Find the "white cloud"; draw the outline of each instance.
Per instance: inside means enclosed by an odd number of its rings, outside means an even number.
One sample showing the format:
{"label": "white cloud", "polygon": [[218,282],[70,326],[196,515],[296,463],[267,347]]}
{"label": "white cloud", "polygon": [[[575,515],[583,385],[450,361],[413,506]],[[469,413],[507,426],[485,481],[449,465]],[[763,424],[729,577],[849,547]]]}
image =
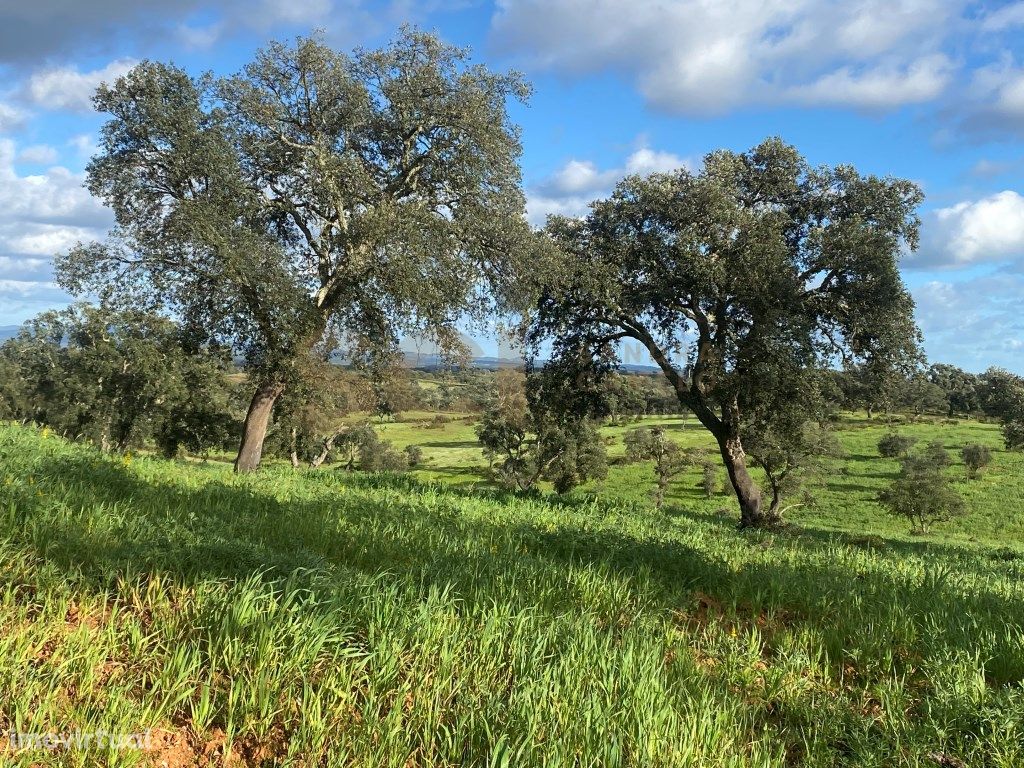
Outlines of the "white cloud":
{"label": "white cloud", "polygon": [[221,22],[204,26],[192,26],[184,24],[180,24],[177,29],[177,36],[186,47],[196,49],[205,49],[211,47],[221,36],[224,32],[224,26]]}
{"label": "white cloud", "polygon": [[734,0],[730,2],[634,0],[626,12],[617,0],[499,0],[491,34],[500,51],[524,57],[531,66],[574,72],[612,70],[631,76],[652,105],[677,113],[712,113],[751,103],[841,104],[868,108],[891,107],[933,99],[945,90],[955,66],[942,49],[966,0],[863,0],[849,3],[824,0]]}
{"label": "white cloud", "polygon": [[39,106],[53,110],[88,111],[92,109],[92,98],[100,83],[111,83],[131,69],[137,62],[129,59],[117,59],[101,69],[83,72],[73,67],[67,67],[48,69],[37,72],[30,77],[27,86],[27,97]]}
{"label": "white cloud", "polygon": [[965,201],[949,207],[938,209],[926,217],[923,226],[922,246],[920,252],[908,259],[907,265],[917,267],[962,267],[985,263],[1008,263],[1024,259],[1024,196],[1015,191],[1006,190],[975,201]]}
{"label": "white cloud", "polygon": [[74,147],[78,155],[82,159],[86,159],[90,158],[98,152],[99,148],[96,142],[96,137],[91,134],[80,134],[74,136],[67,141],[68,145]]}
{"label": "white cloud", "polygon": [[1017,26],[1024,26],[1024,2],[1019,1],[985,14],[982,19],[981,27],[984,32],[1001,32]]}
{"label": "white cloud", "polygon": [[334,8],[333,0],[306,0],[299,2],[292,0],[261,0],[255,6],[249,10],[249,17],[252,22],[268,27],[282,24],[299,26],[312,25],[325,20],[329,17]]}
{"label": "white cloud", "polygon": [[791,89],[787,94],[792,100],[813,104],[847,105],[861,108],[878,109],[894,108],[904,104],[920,103],[933,100],[945,90],[951,79],[954,68],[952,62],[943,54],[937,54],[903,65],[881,65],[860,70],[847,66],[822,76],[813,83]]}
{"label": "white cloud", "polygon": [[23,110],[8,104],[0,102],[0,133],[6,133],[16,130],[22,126],[28,117]]}
{"label": "white cloud", "polygon": [[56,163],[58,157],[58,152],[52,146],[39,144],[26,147],[20,150],[17,155],[17,161],[25,163],[45,165]]}
{"label": "white cloud", "polygon": [[20,175],[14,165],[17,158],[33,147],[19,152],[13,140],[0,138],[0,305],[4,309],[0,322],[19,321],[45,308],[66,302],[67,297],[52,284],[52,257],[79,241],[100,238],[111,223],[110,213],[82,187],[83,177],[58,166],[50,168],[43,174]]}
{"label": "white cloud", "polygon": [[627,175],[636,174],[644,175],[657,172],[666,172],[682,168],[693,169],[695,165],[692,161],[669,152],[653,150],[646,147],[640,147],[629,155],[621,166],[602,170],[592,161],[571,159],[553,174],[528,190],[527,201],[527,212],[529,220],[536,226],[543,225],[548,215],[580,216],[585,213],[590,202],[607,195],[617,182]]}

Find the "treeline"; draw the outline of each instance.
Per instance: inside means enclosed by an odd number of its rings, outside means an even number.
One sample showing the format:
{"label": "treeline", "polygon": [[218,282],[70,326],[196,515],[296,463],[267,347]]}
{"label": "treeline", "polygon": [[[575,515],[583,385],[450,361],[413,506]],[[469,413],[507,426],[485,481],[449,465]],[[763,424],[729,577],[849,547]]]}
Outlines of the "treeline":
{"label": "treeline", "polygon": [[182,450],[201,455],[237,442],[239,393],[230,380],[234,369],[229,352],[168,319],[141,312],[115,312],[80,304],[63,311],[45,312],[23,326],[18,335],[0,346],[0,418],[40,424],[67,438],[91,442],[105,450],[122,451],[150,442],[170,457]]}
{"label": "treeline", "polygon": [[[230,350],[165,317],[138,311],[117,311],[78,303],[66,310],[45,312],[24,325],[17,335],[0,346],[0,418],[42,425],[67,438],[92,443],[106,451],[122,452],[150,445],[171,458],[185,453],[197,456],[234,449],[246,405],[247,375],[236,368]],[[375,434],[371,421],[395,419],[410,410],[443,411],[483,414],[493,407],[508,379],[523,378],[519,372],[464,369],[435,372],[414,371],[397,366],[367,371],[348,370],[319,359],[307,361],[295,386],[279,398],[267,439],[267,449],[274,455],[314,467],[337,462],[349,468],[401,470],[420,461],[417,451],[396,452]],[[604,419],[625,419],[678,412],[679,407],[669,387],[658,377],[613,374],[602,383],[602,411]]]}
{"label": "treeline", "polygon": [[980,374],[971,373],[949,364],[936,363],[905,376],[888,375],[882,382],[869,370],[862,368],[829,371],[831,386],[830,398],[836,407],[847,410],[865,410],[870,417],[879,412],[885,413],[896,412],[917,415],[942,415],[950,419],[961,417],[991,418],[1001,423],[1007,449],[1024,448],[1024,378],[1000,368],[993,367]]}

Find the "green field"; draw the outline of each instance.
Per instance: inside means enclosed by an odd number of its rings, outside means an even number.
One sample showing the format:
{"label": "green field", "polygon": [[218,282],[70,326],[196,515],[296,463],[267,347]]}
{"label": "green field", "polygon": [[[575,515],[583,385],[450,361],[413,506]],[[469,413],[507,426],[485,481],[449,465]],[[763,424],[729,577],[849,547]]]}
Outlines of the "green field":
{"label": "green field", "polygon": [[[872,499],[897,469],[874,448],[885,427],[848,416],[839,434],[848,454],[829,467],[813,506],[794,510],[787,529],[739,533],[730,496],[703,497],[695,472],[676,481],[663,513],[652,510],[650,467],[613,463],[608,480],[565,497],[511,495],[488,487],[471,421],[457,418],[436,429],[425,426],[433,414],[413,414],[380,430],[397,445],[421,444],[428,462],[409,476],[369,475],[325,469],[309,473],[274,464],[254,476],[234,476],[227,465],[105,455],[29,428],[0,425],[0,643],[0,717],[6,731],[151,731],[151,750],[0,752],[2,765],[587,766],[1021,766],[1024,757],[1024,459],[1000,449],[982,479],[958,483],[971,514],[926,536],[909,536],[906,521],[890,519]],[[910,424],[901,429],[924,439],[940,437],[953,452],[970,440],[1001,448],[997,426],[967,422]],[[685,445],[708,444],[694,420],[669,419],[672,434]],[[620,455],[623,427],[607,428],[612,456]]]}

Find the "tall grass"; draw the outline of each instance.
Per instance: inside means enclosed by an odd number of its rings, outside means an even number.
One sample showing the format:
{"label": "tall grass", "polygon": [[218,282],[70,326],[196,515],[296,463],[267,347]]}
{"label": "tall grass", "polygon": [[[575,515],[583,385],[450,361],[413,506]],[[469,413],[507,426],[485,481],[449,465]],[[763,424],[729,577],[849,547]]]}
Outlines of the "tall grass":
{"label": "tall grass", "polygon": [[315,766],[932,766],[959,759],[971,767],[1024,765],[1024,563],[1012,548],[947,546],[853,533],[737,533],[729,521],[706,515],[658,515],[642,503],[578,497],[558,499],[466,491],[407,478],[274,469],[238,478],[225,467],[106,456],[27,429],[0,425],[0,718],[6,731],[153,731],[153,751],[0,752],[3,765],[89,766],[227,764]]}

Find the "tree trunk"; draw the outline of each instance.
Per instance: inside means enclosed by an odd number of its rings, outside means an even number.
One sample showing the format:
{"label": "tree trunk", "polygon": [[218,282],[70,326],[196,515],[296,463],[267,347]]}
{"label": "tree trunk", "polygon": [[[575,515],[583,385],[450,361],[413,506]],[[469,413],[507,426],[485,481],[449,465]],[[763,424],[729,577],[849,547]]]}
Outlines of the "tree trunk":
{"label": "tree trunk", "polygon": [[291,464],[293,469],[298,469],[300,465],[297,449],[297,428],[293,426],[291,430],[290,443],[290,456]]}
{"label": "tree trunk", "polygon": [[259,467],[262,455],[263,445],[274,403],[284,390],[284,385],[276,379],[268,378],[260,382],[251,400],[243,426],[240,446],[234,465],[235,473],[246,473],[254,471]]}
{"label": "tree trunk", "polygon": [[330,454],[335,442],[343,433],[340,431],[333,434],[324,441],[322,448],[319,454],[310,461],[310,467],[315,469],[320,467]]}
{"label": "tree trunk", "polygon": [[772,522],[771,516],[764,511],[761,490],[751,477],[745,463],[745,454],[738,436],[722,435],[718,439],[721,454],[741,509],[740,528],[763,526]]}

